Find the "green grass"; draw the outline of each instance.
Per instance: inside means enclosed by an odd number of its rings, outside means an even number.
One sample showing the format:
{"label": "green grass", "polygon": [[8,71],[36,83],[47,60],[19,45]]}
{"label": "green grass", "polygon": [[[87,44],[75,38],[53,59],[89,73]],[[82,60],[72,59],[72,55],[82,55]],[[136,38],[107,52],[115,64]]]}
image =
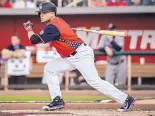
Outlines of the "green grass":
{"label": "green grass", "polygon": [[[0,96],[0,101],[50,101],[50,97],[48,96]],[[63,96],[63,99],[66,101],[89,101],[102,100],[106,100],[110,98],[103,96]]]}

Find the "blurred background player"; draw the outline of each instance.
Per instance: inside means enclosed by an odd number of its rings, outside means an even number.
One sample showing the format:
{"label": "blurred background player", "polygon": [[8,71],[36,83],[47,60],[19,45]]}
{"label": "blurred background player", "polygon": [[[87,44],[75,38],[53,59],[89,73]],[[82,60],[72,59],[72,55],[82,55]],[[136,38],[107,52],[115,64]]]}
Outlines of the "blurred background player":
{"label": "blurred background player", "polygon": [[[9,59],[13,57],[15,57],[19,58],[24,56],[25,52],[25,46],[24,46],[20,43],[20,39],[18,35],[16,34],[12,36],[11,39],[11,44],[7,46],[7,47],[2,50],[2,58],[5,59]],[[25,76],[21,75],[20,76],[12,75],[11,75],[9,79],[9,84],[24,84],[25,82]]]}
{"label": "blurred background player", "polygon": [[[107,57],[108,55],[107,60],[108,62],[105,74],[105,80],[118,87],[124,87],[125,84],[126,86],[126,78],[127,76],[126,71],[127,73],[126,68],[126,56],[122,55],[117,56],[113,56],[113,51],[123,51],[124,45],[124,39],[123,37],[113,36],[103,36],[103,48],[99,49],[102,51],[103,49],[105,53],[106,51]],[[116,29],[116,25],[112,24],[109,24],[108,26],[108,30],[114,30]]]}

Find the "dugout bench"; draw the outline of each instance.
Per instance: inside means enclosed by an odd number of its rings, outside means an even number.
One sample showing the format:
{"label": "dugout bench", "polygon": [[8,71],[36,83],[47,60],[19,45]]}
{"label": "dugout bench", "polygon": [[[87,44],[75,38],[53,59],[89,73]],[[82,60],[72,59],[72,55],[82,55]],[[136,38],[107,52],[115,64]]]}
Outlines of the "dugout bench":
{"label": "dugout bench", "polygon": [[[155,78],[155,64],[151,63],[146,63],[143,65],[142,65],[138,63],[132,63],[131,66],[129,64],[127,68],[128,72],[128,90],[131,90],[131,78],[138,78],[138,85],[140,86],[142,83],[142,79],[143,77],[147,78],[148,77]],[[27,78],[38,78],[42,77],[43,73],[43,69],[45,64],[34,63],[32,68],[32,73],[31,71],[30,75],[27,75]],[[4,78],[8,78],[6,73],[5,72],[5,65],[2,65],[1,67],[0,74],[1,84],[5,86],[5,88],[6,88],[8,81],[8,80]],[[96,67],[100,77],[103,77],[106,67],[106,64],[97,64]],[[65,86],[65,90],[69,90],[69,79],[70,77],[69,72],[67,72],[65,73],[66,81]]]}

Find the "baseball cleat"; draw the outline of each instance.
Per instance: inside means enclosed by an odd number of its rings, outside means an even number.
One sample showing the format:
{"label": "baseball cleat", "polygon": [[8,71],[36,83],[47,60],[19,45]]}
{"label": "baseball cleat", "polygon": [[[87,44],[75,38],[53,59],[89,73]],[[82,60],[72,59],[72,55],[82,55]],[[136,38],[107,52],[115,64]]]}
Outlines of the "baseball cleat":
{"label": "baseball cleat", "polygon": [[64,108],[65,104],[62,98],[59,97],[61,96],[58,96],[54,98],[52,102],[47,105],[42,107],[42,110],[46,111],[57,110],[55,109],[60,109]]}
{"label": "baseball cleat", "polygon": [[129,107],[130,109],[133,104],[134,106],[135,99],[133,97],[129,96],[128,96],[124,103],[122,104],[120,109],[118,109],[118,111],[123,112],[127,112],[129,109]]}

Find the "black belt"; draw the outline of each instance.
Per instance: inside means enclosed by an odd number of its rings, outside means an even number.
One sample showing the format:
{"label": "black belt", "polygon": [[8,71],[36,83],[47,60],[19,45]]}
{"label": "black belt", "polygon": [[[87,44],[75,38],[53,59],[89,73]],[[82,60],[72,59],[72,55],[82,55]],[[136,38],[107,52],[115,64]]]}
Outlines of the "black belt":
{"label": "black belt", "polygon": [[[69,57],[73,56],[77,53],[76,49],[74,52],[69,55]],[[88,45],[84,43],[84,46]],[[82,45],[82,44],[81,43],[81,45]]]}
{"label": "black belt", "polygon": [[124,60],[120,60],[122,61],[114,63],[108,62],[108,63],[112,65],[117,65],[124,62]]}

